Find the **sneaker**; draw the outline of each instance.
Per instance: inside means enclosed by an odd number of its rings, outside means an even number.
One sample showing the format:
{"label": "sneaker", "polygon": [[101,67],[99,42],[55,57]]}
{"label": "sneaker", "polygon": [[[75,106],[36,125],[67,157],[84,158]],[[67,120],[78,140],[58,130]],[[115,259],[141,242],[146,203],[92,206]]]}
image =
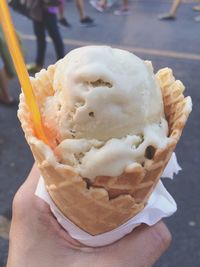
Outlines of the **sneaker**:
{"label": "sneaker", "polygon": [[95,7],[95,9],[100,12],[104,12],[106,8],[106,7],[100,5],[98,1],[94,0],[91,0],[90,3],[94,9]]}
{"label": "sneaker", "polygon": [[89,26],[87,27],[91,26],[95,26],[94,21],[93,19],[87,16],[86,17],[80,20],[81,25],[84,26]]}
{"label": "sneaker", "polygon": [[117,10],[114,11],[115,16],[116,15],[129,15],[130,13],[128,8],[123,9],[125,8]]}
{"label": "sneaker", "polygon": [[27,71],[34,74],[35,73],[39,72],[42,68],[42,66],[38,65],[35,63],[31,63],[26,65]]}
{"label": "sneaker", "polygon": [[62,18],[58,20],[60,21],[59,22],[61,26],[66,27],[71,27],[71,24],[65,19],[67,18]]}
{"label": "sneaker", "polygon": [[176,18],[176,16],[172,14],[168,13],[166,13],[158,15],[158,19],[161,20],[175,20]]}

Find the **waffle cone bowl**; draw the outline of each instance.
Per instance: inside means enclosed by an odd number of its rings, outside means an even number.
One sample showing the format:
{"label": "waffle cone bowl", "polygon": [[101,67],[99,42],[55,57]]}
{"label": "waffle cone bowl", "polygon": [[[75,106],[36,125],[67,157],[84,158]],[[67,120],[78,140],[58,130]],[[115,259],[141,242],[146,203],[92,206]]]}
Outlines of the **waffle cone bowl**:
{"label": "waffle cone bowl", "polygon": [[[134,163],[124,173],[117,177],[100,176],[95,178],[92,182],[86,177],[81,177],[73,167],[59,163],[59,162],[52,148],[48,146],[36,137],[28,108],[25,101],[23,93],[21,94],[18,115],[27,141],[31,149],[45,182],[46,188],[53,201],[58,208],[70,221],[89,234],[94,235],[105,233],[118,227],[140,212],[145,206],[149,197],[159,180],[162,173],[172,154],[181,135],[191,109],[191,98],[183,96],[184,87],[182,83],[174,78],[172,70],[168,68],[164,68],[157,72],[156,77],[161,88],[164,104],[165,115],[168,122],[169,130],[169,141],[167,145],[164,149],[159,149],[147,147],[145,160],[142,164]],[[35,78],[31,78],[33,88],[39,107],[46,97],[53,94],[52,83],[56,66],[55,64],[37,74]],[[51,135],[49,134],[49,140],[51,140]]]}

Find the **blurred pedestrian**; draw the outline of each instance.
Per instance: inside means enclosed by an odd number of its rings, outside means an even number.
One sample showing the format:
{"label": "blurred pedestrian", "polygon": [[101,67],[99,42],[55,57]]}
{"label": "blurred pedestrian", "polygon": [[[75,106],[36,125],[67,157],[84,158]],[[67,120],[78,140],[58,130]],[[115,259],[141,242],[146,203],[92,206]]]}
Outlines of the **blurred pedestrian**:
{"label": "blurred pedestrian", "polygon": [[[174,0],[172,3],[170,10],[168,13],[166,13],[158,15],[158,19],[163,20],[175,20],[176,18],[176,14],[179,7],[181,3],[181,0]],[[192,8],[195,11],[200,11],[200,5],[197,5]],[[197,16],[193,19],[196,21],[200,21],[200,16]]]}
{"label": "blurred pedestrian", "polygon": [[66,27],[71,27],[71,25],[66,18],[64,12],[65,8],[64,10],[64,1],[59,7],[58,16],[59,18],[59,22],[61,26]]}
{"label": "blurred pedestrian", "polygon": [[[82,26],[94,26],[94,20],[90,17],[86,15],[85,11],[84,4],[83,0],[77,0],[75,1],[76,7],[77,8],[80,18],[80,22]],[[59,6],[58,18],[59,18],[58,20],[61,26],[66,27],[71,27],[71,25],[66,18],[64,14],[64,0],[62,4],[62,5]]]}
{"label": "blurred pedestrian", "polygon": [[57,17],[59,9],[59,6],[64,4],[63,0],[27,0],[31,7],[30,12],[30,16],[33,22],[33,26],[37,41],[37,51],[35,63],[27,64],[27,70],[32,73],[37,72],[41,70],[44,64],[46,47],[46,40],[45,31],[47,30],[49,35],[53,42],[58,60],[65,56],[64,50],[64,46],[59,30],[57,22]]}
{"label": "blurred pedestrian", "polygon": [[158,15],[158,19],[163,20],[172,20],[176,19],[176,16],[177,10],[181,3],[181,0],[174,0],[172,3],[171,7],[169,11],[169,12],[162,14]]}
{"label": "blurred pedestrian", "polygon": [[85,10],[84,5],[84,1],[82,0],[75,0],[76,5],[80,18],[80,22],[82,26],[94,26],[94,21],[91,17],[87,16]]}

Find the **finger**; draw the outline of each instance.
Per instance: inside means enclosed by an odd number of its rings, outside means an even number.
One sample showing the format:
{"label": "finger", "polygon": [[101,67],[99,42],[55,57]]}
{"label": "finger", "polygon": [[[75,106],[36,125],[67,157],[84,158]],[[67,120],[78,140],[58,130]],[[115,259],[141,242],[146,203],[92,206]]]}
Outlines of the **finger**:
{"label": "finger", "polygon": [[142,251],[143,255],[143,259],[147,260],[148,258],[148,264],[150,264],[146,266],[152,266],[161,256],[168,248],[171,242],[172,237],[166,225],[161,221],[156,224],[150,227],[146,226],[142,226],[139,230],[138,228],[137,237],[138,240],[139,238],[139,244],[138,253]]}
{"label": "finger", "polygon": [[36,164],[34,164],[26,180],[25,181],[18,190],[13,200],[13,210],[15,213],[16,214],[20,214],[21,217],[27,208],[28,210],[35,201],[32,201],[36,198],[35,193],[36,188],[39,180],[40,174]]}
{"label": "finger", "polygon": [[[161,221],[154,225],[150,227],[145,225],[139,226],[138,228],[134,229],[132,233],[126,236],[113,244],[106,247],[96,249],[96,252],[101,253],[107,258],[107,257],[111,258],[113,266],[124,266],[122,267],[141,266],[148,267],[152,266],[165,251],[168,247],[171,241],[171,235],[168,229],[164,223]],[[114,255],[111,257],[109,256]]]}
{"label": "finger", "polygon": [[23,193],[32,195],[34,194],[39,180],[40,174],[39,170],[36,164],[37,163],[34,163],[32,168],[27,178],[19,190],[19,191],[23,190]]}

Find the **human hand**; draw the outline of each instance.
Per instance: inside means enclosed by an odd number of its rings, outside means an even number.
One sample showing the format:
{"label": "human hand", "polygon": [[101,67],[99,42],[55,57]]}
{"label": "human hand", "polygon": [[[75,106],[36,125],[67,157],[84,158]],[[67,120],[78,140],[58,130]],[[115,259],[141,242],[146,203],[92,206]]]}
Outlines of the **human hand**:
{"label": "human hand", "polygon": [[143,225],[137,228],[130,234],[111,245],[99,248],[88,248],[82,245],[77,241],[72,239],[67,233],[59,224],[51,212],[48,205],[34,194],[40,175],[35,164],[27,179],[18,191],[13,202],[13,214],[10,235],[9,253],[7,267],[33,267],[37,266],[44,267],[130,267],[148,267],[152,266],[168,247],[171,240],[171,236],[167,228],[162,221],[151,227]]}

